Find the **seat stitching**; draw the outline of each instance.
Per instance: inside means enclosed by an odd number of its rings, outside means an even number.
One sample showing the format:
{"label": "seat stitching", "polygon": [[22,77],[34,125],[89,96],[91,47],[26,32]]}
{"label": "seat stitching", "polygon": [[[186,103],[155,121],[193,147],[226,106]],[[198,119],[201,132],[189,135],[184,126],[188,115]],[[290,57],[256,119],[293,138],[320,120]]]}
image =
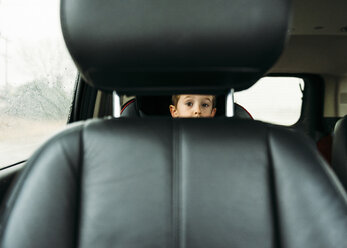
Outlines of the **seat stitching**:
{"label": "seat stitching", "polygon": [[281,240],[280,219],[278,207],[278,194],[276,186],[275,168],[273,159],[272,154],[271,144],[270,137],[271,136],[269,127],[267,127],[266,131],[267,155],[269,163],[268,170],[269,180],[270,198],[271,204],[273,216],[272,215],[273,221],[273,236],[274,234],[273,241],[274,247],[278,247],[278,248],[282,247]]}
{"label": "seat stitching", "polygon": [[173,247],[179,247],[179,203],[178,198],[179,200],[179,191],[178,184],[179,186],[178,177],[178,144],[178,129],[175,121],[173,121],[172,128],[173,139],[172,156],[172,162],[173,160],[172,169],[172,225],[173,231],[172,229],[173,241]]}
{"label": "seat stitching", "polygon": [[82,203],[81,198],[82,200],[82,188],[83,168],[83,157],[84,145],[84,141],[83,136],[84,138],[84,132],[85,126],[84,124],[81,130],[79,138],[79,149],[78,168],[79,172],[77,177],[76,178],[76,184],[78,184],[76,188],[77,189],[76,196],[77,196],[76,203],[77,204],[76,209],[77,213],[76,214],[76,234],[75,247],[79,247],[80,245],[80,241],[81,233],[80,235],[81,229],[80,231],[81,220],[82,206],[81,208]]}
{"label": "seat stitching", "polygon": [[178,247],[185,247],[185,239],[183,239],[184,235],[184,229],[182,225],[183,225],[182,206],[183,202],[182,197],[182,190],[183,185],[182,178],[182,165],[183,167],[182,160],[181,150],[182,146],[182,136],[181,138],[182,133],[178,122],[177,129],[177,143],[177,149],[176,153],[177,157],[177,188],[178,194],[177,192],[177,197],[178,227],[178,244],[177,242]]}

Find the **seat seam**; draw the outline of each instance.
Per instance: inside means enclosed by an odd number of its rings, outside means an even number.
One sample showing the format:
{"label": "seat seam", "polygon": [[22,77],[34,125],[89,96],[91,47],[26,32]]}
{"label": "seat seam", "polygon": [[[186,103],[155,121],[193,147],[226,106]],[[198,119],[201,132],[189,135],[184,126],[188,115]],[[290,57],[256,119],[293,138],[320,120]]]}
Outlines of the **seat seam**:
{"label": "seat seam", "polygon": [[273,243],[274,247],[278,248],[282,248],[281,240],[280,219],[278,205],[278,194],[276,186],[276,184],[275,167],[272,155],[272,153],[270,137],[271,136],[269,127],[267,127],[266,131],[267,155],[269,163],[268,169],[269,183],[270,195],[271,207],[273,215],[272,217],[273,227]]}
{"label": "seat seam", "polygon": [[[38,151],[39,152],[34,153],[28,161],[27,165],[23,169],[25,170],[21,174],[15,181],[12,188],[9,189],[10,194],[4,199],[4,201],[1,212],[1,218],[0,235],[0,239],[2,242],[5,231],[3,228],[7,226],[9,218],[14,210],[14,206],[23,190],[22,190],[26,182],[26,180],[31,173],[37,160],[40,158],[40,154],[44,153],[45,148],[54,143],[59,141],[59,140],[63,135],[59,133],[58,135],[46,142]],[[68,158],[68,166],[73,173],[73,175],[76,175],[70,165],[71,162]],[[63,152],[66,150],[59,144]],[[78,130],[81,131],[82,127]]]}
{"label": "seat seam", "polygon": [[26,179],[31,172],[36,160],[37,160],[42,151],[40,153],[36,153],[28,165],[25,165],[24,171],[22,173],[16,180],[17,183],[13,184],[14,186],[15,187],[9,190],[13,192],[12,193],[6,197],[3,201],[1,213],[1,220],[0,233],[0,237],[1,243],[4,239],[4,235],[6,230],[3,228],[7,226],[9,218],[11,215],[14,209],[14,205],[18,198],[26,181]]}
{"label": "seat seam", "polygon": [[81,199],[82,199],[81,195],[82,191],[81,192],[82,187],[83,169],[83,161],[84,141],[83,137],[84,135],[84,130],[86,126],[84,123],[83,127],[80,132],[79,139],[79,149],[78,168],[79,172],[77,177],[76,178],[76,185],[77,183],[76,190],[77,190],[76,195],[77,199],[76,200],[77,207],[76,205],[76,234],[75,247],[80,247],[80,243],[81,231],[80,227],[81,223],[81,217],[82,209],[81,207],[82,203]]}
{"label": "seat seam", "polygon": [[173,143],[172,152],[172,162],[173,160],[172,167],[172,223],[173,247],[179,247],[179,205],[178,198],[179,200],[178,175],[178,130],[177,125],[175,121],[173,121],[172,128]]}
{"label": "seat seam", "polygon": [[178,182],[177,188],[178,192],[177,197],[177,202],[178,222],[178,247],[185,247],[184,231],[185,231],[183,227],[183,217],[182,213],[183,203],[182,197],[183,195],[182,191],[183,186],[182,175],[182,169],[183,165],[182,160],[182,155],[181,151],[182,145],[182,139],[181,134],[182,136],[181,127],[179,123],[178,122],[177,129],[177,184]]}

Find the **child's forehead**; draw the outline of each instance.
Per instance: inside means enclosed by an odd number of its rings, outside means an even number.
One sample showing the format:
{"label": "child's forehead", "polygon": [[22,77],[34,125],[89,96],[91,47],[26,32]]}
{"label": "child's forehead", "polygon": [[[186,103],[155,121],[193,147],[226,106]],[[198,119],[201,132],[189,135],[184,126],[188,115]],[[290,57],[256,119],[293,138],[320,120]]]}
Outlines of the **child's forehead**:
{"label": "child's forehead", "polygon": [[212,100],[214,96],[212,95],[207,95],[191,94],[181,94],[183,95],[178,95],[179,100],[182,99],[182,100],[191,98],[192,99],[207,99],[212,101]]}

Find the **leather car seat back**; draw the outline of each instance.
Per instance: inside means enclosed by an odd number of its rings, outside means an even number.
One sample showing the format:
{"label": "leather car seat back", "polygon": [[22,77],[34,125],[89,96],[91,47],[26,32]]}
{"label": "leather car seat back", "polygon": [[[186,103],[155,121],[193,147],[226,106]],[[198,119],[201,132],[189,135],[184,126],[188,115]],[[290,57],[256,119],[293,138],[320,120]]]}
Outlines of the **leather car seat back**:
{"label": "leather car seat back", "polygon": [[[226,119],[188,119],[184,120],[156,119],[111,119],[89,121],[70,128],[49,141],[27,162],[27,167],[7,205],[7,212],[2,223],[1,247],[82,247],[207,247],[344,247],[347,223],[346,195],[336,186],[336,179],[318,155],[314,144],[301,134],[278,127],[270,127],[266,124],[254,121]],[[131,147],[132,155],[127,152]]]}
{"label": "leather car seat back", "polygon": [[332,153],[332,167],[341,181],[345,188],[346,190],[347,188],[347,116],[345,116],[339,120],[336,124],[334,130],[333,136]]}

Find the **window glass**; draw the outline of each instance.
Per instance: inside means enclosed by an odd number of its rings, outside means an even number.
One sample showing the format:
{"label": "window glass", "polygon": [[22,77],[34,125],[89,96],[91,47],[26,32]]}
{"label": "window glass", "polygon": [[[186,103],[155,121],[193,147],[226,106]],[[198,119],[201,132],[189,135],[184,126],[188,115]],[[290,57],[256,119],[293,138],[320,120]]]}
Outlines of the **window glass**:
{"label": "window glass", "polygon": [[302,90],[304,86],[304,82],[303,79],[295,77],[265,77],[261,79],[249,89],[239,92],[235,92],[234,98],[236,102],[248,110],[254,119],[281,125],[294,125],[299,119],[301,114],[302,98]]}
{"label": "window glass", "polygon": [[72,100],[72,95],[77,71],[71,60],[65,47],[60,28],[59,15],[59,1],[33,0],[0,0],[0,7],[0,168],[10,165],[28,158],[35,149],[50,136],[66,125]]}

